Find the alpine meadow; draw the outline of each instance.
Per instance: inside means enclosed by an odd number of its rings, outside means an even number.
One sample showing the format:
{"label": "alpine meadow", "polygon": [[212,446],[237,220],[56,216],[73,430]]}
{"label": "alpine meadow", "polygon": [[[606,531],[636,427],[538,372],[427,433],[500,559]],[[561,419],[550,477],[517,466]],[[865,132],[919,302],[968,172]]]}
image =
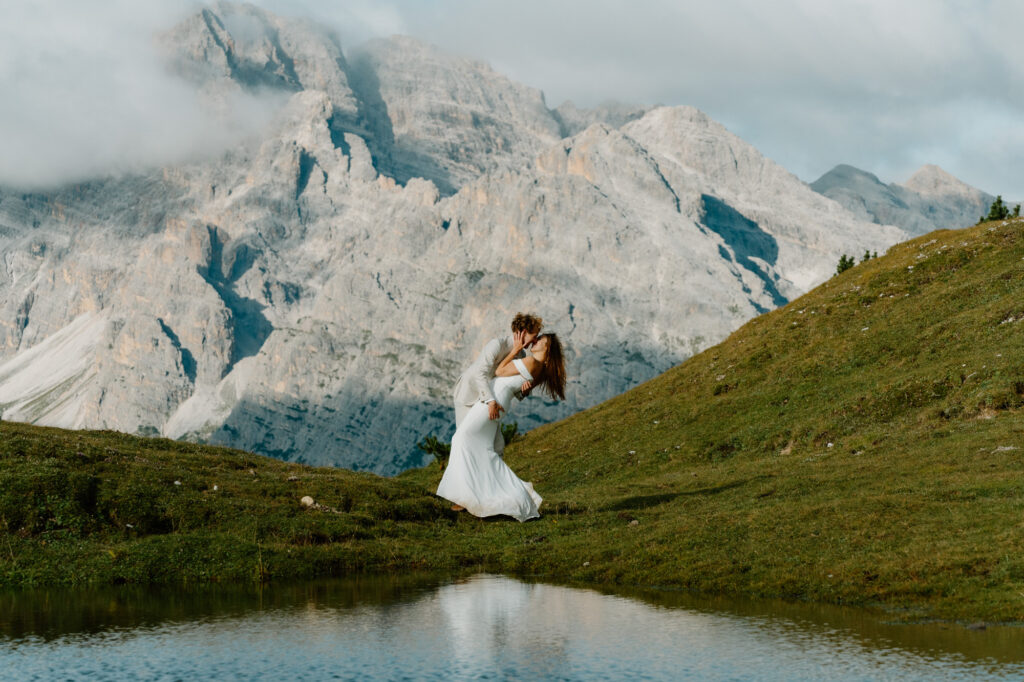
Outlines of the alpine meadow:
{"label": "alpine meadow", "polygon": [[514,438],[504,453],[510,466],[545,494],[543,516],[527,524],[492,522],[453,512],[432,494],[442,473],[437,463],[392,478],[286,462],[226,448],[102,431],[72,431],[7,422],[0,423],[0,517],[5,537],[0,552],[0,585],[9,586],[98,583],[263,580],[417,569],[457,574],[489,571],[590,585],[640,585],[734,595],[769,596],[871,607],[900,620],[1024,621],[1024,352],[1024,221],[1011,218],[966,229],[930,232],[848,269],[786,305],[754,318],[725,339],[646,383],[575,415]]}

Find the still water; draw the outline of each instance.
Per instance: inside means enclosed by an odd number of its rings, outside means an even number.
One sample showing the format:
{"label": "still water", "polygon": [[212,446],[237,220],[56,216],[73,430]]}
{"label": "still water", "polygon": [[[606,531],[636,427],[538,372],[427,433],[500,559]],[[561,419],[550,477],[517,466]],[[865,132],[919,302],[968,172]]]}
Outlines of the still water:
{"label": "still water", "polygon": [[480,679],[567,680],[869,680],[888,679],[951,680],[1024,679],[1024,628],[1000,627],[976,631],[953,625],[886,625],[875,616],[857,610],[766,602],[697,599],[680,593],[636,592],[623,595],[483,575],[453,582],[423,577],[320,582],[262,588],[205,588],[189,590],[113,589],[94,591],[43,591],[0,594],[0,678],[16,680],[252,680],[319,679],[446,680]]}

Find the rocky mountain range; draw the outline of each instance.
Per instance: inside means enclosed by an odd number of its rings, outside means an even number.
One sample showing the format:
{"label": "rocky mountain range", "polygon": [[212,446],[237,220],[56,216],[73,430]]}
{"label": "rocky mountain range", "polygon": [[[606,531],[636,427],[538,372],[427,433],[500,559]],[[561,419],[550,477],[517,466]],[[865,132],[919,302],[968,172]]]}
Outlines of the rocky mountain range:
{"label": "rocky mountain range", "polygon": [[812,189],[838,202],[859,218],[880,224],[897,225],[913,235],[920,235],[938,229],[959,228],[977,224],[979,217],[986,216],[995,197],[964,183],[935,165],[924,165],[904,183],[883,184],[875,175],[848,165],[838,165],[810,185]]}
{"label": "rocky mountain range", "polygon": [[214,158],[38,192],[0,187],[0,410],[4,419],[80,428],[105,428],[226,444],[291,460],[391,473],[424,462],[414,444],[427,433],[448,437],[454,426],[450,395],[455,378],[487,339],[505,330],[515,311],[535,311],[568,345],[570,384],[565,404],[535,396],[515,407],[512,417],[525,429],[583,409],[644,381],[726,336],[746,320],[795,298],[831,275],[841,254],[885,249],[909,235],[896,219],[887,224],[813,189],[693,107],[549,107],[540,91],[511,81],[481,62],[451,55],[410,38],[396,37],[345,49],[330,32],[302,20],[279,17],[251,6],[222,3],[200,11],[159,38],[168,62],[216,111],[236,92],[267,94],[283,101],[272,127]]}

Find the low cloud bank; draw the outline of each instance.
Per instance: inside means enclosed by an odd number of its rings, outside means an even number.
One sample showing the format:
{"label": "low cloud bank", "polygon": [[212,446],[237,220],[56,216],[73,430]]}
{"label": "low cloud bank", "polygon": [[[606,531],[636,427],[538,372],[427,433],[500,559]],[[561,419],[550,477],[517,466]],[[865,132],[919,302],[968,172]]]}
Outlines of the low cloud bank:
{"label": "low cloud bank", "polygon": [[44,1],[9,5],[0,37],[0,185],[37,190],[64,183],[157,167],[217,153],[265,126],[281,102],[280,96],[243,94],[232,97],[216,109],[204,104],[196,87],[170,72],[155,37],[197,9],[192,3],[172,1],[140,3],[121,0],[98,2]]}
{"label": "low cloud bank", "polygon": [[[1011,0],[966,3],[956,0],[841,0],[825,3],[802,0],[705,0],[626,3],[597,0],[430,0],[350,0],[333,4],[312,0],[258,0],[254,3],[278,14],[308,17],[334,28],[347,48],[372,37],[404,33],[464,55],[487,60],[499,71],[545,92],[552,107],[570,98],[583,107],[611,99],[646,104],[690,104],[702,109],[805,180],[811,180],[838,163],[850,163],[875,173],[885,181],[903,180],[923,163],[935,163],[984,191],[1024,198],[1024,86],[1024,42],[1017,36],[1024,23],[1024,4]],[[238,96],[220,117],[205,109],[193,87],[168,73],[152,38],[200,7],[184,0],[109,0],[40,0],[6,7],[0,37],[0,185],[39,186],[181,161],[221,150],[265,124],[279,102],[253,95]]]}

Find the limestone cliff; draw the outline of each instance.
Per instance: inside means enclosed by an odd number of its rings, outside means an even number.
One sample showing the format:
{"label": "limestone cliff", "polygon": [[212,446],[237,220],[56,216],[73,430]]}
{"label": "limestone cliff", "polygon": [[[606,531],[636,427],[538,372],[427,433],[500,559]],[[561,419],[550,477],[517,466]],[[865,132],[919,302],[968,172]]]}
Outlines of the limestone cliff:
{"label": "limestone cliff", "polygon": [[817,193],[701,112],[687,107],[559,113],[548,109],[540,92],[508,80],[481,63],[452,56],[407,38],[376,42],[346,54],[332,34],[298,20],[285,20],[248,6],[217,4],[162,36],[170,63],[208,97],[212,106],[234,89],[271,92],[286,102],[269,129],[214,159],[34,193],[0,188],[0,406],[5,419],[156,434],[228,444],[283,458],[391,473],[423,461],[413,445],[425,434],[451,435],[450,392],[456,376],[489,337],[503,332],[516,310],[535,311],[569,348],[569,399],[560,405],[536,396],[515,407],[512,417],[526,428],[583,409],[653,376],[724,337],[750,317],[784,303],[830,275],[840,254],[884,249],[905,237],[903,230],[865,220]]}

